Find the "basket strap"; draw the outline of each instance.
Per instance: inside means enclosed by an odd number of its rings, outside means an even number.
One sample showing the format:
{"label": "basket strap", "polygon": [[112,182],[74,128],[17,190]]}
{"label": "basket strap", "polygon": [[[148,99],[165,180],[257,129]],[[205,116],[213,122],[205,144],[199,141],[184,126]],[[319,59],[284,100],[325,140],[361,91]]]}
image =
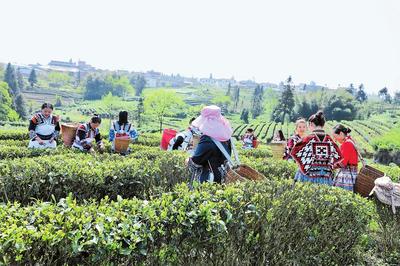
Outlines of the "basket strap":
{"label": "basket strap", "polygon": [[345,141],[348,141],[353,144],[354,147],[363,166],[364,168],[366,165],[365,161],[364,159],[359,150],[359,149],[355,143],[352,139],[348,139]]}
{"label": "basket strap", "polygon": [[[227,151],[220,141],[218,141],[213,138],[211,138],[212,140],[220,150],[228,161],[231,167],[235,165],[231,157],[228,153]],[[236,149],[234,148],[234,144],[231,138],[231,143],[232,149],[235,155],[235,159],[237,156]],[[237,163],[240,164],[237,157]]]}
{"label": "basket strap", "polygon": [[235,159],[238,165],[240,165],[240,162],[237,150],[236,149],[235,142],[234,144],[234,140],[235,139],[231,138],[231,145],[233,153],[235,157]]}

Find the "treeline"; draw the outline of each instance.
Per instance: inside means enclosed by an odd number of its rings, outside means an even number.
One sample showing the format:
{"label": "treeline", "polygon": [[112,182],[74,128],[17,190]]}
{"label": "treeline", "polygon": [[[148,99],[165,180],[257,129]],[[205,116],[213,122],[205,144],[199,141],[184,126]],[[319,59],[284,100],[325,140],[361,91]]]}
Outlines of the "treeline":
{"label": "treeline", "polygon": [[368,98],[366,92],[365,94],[363,83],[356,90],[351,83],[350,88],[347,88],[332,90],[325,88],[313,92],[305,93],[298,95],[295,94],[295,87],[290,76],[284,84],[284,88],[282,92],[277,105],[274,109],[271,117],[274,122],[281,123],[285,121],[294,121],[299,117],[303,117],[307,118],[319,110],[323,110],[327,118],[331,120],[351,120],[364,118],[369,115],[363,107]]}
{"label": "treeline", "polygon": [[21,118],[27,117],[28,113],[26,107],[26,103],[24,98],[21,92],[25,86],[25,81],[21,73],[17,70],[9,63],[8,63],[5,70],[0,70],[3,82],[0,82],[0,120],[15,121]]}
{"label": "treeline", "polygon": [[115,96],[121,97],[125,97],[129,94],[134,92],[136,96],[141,95],[146,83],[144,76],[135,76],[130,79],[126,76],[122,76],[115,74],[111,75],[99,76],[88,76],[84,93],[84,100],[97,100],[110,93]]}

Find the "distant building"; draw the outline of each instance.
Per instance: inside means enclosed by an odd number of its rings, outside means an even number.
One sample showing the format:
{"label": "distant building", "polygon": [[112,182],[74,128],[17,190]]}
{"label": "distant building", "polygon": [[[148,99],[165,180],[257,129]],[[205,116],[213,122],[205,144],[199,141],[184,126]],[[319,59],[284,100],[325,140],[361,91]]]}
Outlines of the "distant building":
{"label": "distant building", "polygon": [[57,71],[75,73],[79,72],[83,73],[92,72],[96,70],[97,69],[83,61],[79,60],[78,63],[73,62],[71,58],[68,62],[64,61],[60,61],[54,60],[50,61],[47,66],[44,67],[45,69]]}
{"label": "distant building", "polygon": [[251,80],[246,80],[242,81],[239,81],[239,87],[245,88],[252,89],[256,87],[257,87],[258,84],[255,81]]}
{"label": "distant building", "polygon": [[71,68],[75,68],[77,67],[76,63],[72,62],[72,59],[70,59],[69,62],[59,61],[53,60],[48,63],[48,66],[53,67],[60,67]]}
{"label": "distant building", "polygon": [[92,66],[89,64],[88,64],[84,61],[79,60],[77,66],[80,71],[85,72],[89,72],[96,71],[96,68]]}

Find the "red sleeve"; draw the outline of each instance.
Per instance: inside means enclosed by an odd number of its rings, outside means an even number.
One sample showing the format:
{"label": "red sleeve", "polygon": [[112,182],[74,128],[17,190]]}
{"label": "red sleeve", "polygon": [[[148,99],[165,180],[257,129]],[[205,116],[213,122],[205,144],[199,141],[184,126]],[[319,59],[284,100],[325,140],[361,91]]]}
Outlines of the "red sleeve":
{"label": "red sleeve", "polygon": [[35,115],[31,118],[32,123],[36,125],[38,124],[38,115],[37,114]]}
{"label": "red sleeve", "polygon": [[349,143],[345,142],[341,145],[340,149],[342,154],[342,159],[340,163],[342,166],[346,166],[348,163],[350,159],[350,150]]}
{"label": "red sleeve", "polygon": [[348,164],[352,164],[353,165],[358,163],[358,159],[357,152],[355,149],[355,148],[351,142],[344,142],[341,146],[341,151],[343,159],[341,160],[340,164],[342,167],[346,167]]}

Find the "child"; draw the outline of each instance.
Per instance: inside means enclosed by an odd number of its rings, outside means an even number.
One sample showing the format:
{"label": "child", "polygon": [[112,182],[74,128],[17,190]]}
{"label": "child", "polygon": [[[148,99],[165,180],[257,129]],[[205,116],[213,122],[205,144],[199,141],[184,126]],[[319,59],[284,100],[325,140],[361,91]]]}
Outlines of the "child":
{"label": "child", "polygon": [[248,128],[245,134],[243,135],[242,140],[243,145],[242,148],[245,149],[251,149],[255,148],[254,142],[258,141],[257,140],[257,138],[254,134],[254,130],[252,128]]}

